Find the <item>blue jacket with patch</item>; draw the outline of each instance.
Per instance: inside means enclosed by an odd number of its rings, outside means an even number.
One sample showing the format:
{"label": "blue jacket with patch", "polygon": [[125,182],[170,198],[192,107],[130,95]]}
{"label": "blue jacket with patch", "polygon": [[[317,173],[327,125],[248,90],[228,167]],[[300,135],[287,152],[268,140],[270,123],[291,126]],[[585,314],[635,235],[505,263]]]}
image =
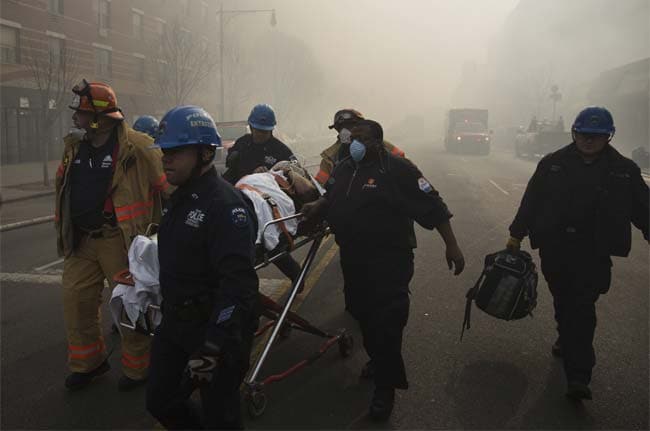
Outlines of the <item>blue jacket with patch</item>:
{"label": "blue jacket with patch", "polygon": [[222,347],[227,340],[240,337],[239,331],[255,316],[258,297],[258,278],[254,268],[257,222],[251,203],[237,190],[224,180],[212,169],[203,175],[178,188],[171,196],[168,205],[164,210],[158,234],[158,247],[160,267],[160,283],[163,300],[163,310],[186,305],[198,298],[208,298],[213,307],[206,336],[212,342]]}

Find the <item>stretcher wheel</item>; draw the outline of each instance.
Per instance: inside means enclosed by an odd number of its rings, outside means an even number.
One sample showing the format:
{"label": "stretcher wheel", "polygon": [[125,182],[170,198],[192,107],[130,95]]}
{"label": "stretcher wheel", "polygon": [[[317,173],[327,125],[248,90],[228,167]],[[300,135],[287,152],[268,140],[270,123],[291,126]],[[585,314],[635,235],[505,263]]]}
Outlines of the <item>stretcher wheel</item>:
{"label": "stretcher wheel", "polygon": [[343,333],[338,341],[339,352],[342,358],[346,358],[350,356],[354,345],[354,341],[351,335]]}
{"label": "stretcher wheel", "polygon": [[247,398],[247,404],[248,412],[251,418],[257,418],[261,417],[264,413],[266,408],[267,402],[267,398],[264,392],[257,390],[251,392]]}

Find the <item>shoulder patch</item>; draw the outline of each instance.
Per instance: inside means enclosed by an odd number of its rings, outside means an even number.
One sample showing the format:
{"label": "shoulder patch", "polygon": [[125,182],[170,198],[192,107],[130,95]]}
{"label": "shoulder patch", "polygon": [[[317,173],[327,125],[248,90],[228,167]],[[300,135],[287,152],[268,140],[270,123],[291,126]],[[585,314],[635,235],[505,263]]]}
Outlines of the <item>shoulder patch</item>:
{"label": "shoulder patch", "polygon": [[241,228],[248,226],[249,222],[249,218],[246,210],[242,207],[236,207],[231,209],[230,214],[231,220],[234,225]]}
{"label": "shoulder patch", "polygon": [[431,185],[424,177],[420,177],[418,180],[418,185],[420,190],[425,193],[429,193],[433,191],[433,187]]}

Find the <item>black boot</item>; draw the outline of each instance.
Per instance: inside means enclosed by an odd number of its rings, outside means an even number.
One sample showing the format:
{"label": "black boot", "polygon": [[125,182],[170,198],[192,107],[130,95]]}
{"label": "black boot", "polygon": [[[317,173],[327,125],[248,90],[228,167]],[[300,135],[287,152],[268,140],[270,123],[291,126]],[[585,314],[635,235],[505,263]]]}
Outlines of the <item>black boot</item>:
{"label": "black boot", "polygon": [[560,358],[564,355],[563,354],[562,348],[560,343],[560,339],[558,338],[552,346],[551,351],[552,355],[556,357]]}
{"label": "black boot", "polygon": [[81,389],[89,385],[95,378],[105,374],[110,370],[110,366],[107,360],[106,360],[94,370],[86,373],[80,372],[74,372],[69,375],[65,380],[65,386],[67,389],[72,391]]}
{"label": "black boot", "polygon": [[146,378],[142,379],[132,379],[126,376],[127,375],[122,375],[118,382],[118,391],[123,392],[127,392],[132,390],[139,386],[145,384],[147,380]]}
{"label": "black boot", "polygon": [[586,384],[573,381],[568,382],[568,388],[566,394],[567,397],[574,401],[588,400],[592,400],[592,393],[588,385]]}
{"label": "black boot", "polygon": [[364,366],[361,371],[360,376],[361,378],[366,379],[371,379],[374,377],[375,373],[375,366],[372,360],[369,360]]}
{"label": "black boot", "polygon": [[392,412],[394,404],[395,390],[394,388],[376,388],[369,409],[369,415],[372,420],[379,421],[387,421]]}

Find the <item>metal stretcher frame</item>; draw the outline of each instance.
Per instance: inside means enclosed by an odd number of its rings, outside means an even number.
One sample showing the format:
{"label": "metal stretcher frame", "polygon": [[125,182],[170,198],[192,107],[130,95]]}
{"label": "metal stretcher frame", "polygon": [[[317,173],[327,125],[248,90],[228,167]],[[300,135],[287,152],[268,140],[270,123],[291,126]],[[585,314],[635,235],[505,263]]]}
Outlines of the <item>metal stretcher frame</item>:
{"label": "metal stretcher frame", "polygon": [[[281,305],[264,294],[259,293],[263,308],[262,315],[269,320],[256,332],[255,337],[260,337],[271,329],[271,333],[253,367],[252,371],[244,381],[244,395],[249,415],[254,418],[259,417],[264,413],[267,403],[265,389],[268,385],[285,379],[317,360],[336,344],[342,357],[348,357],[353,347],[353,339],[344,329],[331,333],[321,330],[291,310],[301,286],[304,282],[323,241],[331,232],[326,226],[298,239],[291,248],[271,255],[265,250],[262,261],[255,265],[255,271],[259,270],[294,251],[312,243],[301,266],[299,277],[291,287],[285,303]],[[261,380],[257,379],[275,341],[289,337],[289,331],[294,329],[326,339],[318,350],[308,357],[299,361],[282,373],[271,375]],[[146,328],[130,323],[123,308],[120,326],[153,336],[153,315],[160,312],[160,305],[149,305],[142,317]],[[290,216],[276,219],[266,223],[263,228],[262,238],[269,227],[290,220],[302,217],[301,212]],[[134,283],[128,269],[114,276],[116,282],[126,284]]]}
{"label": "metal stretcher frame", "polygon": [[[345,330],[341,330],[334,334],[323,331],[290,310],[301,286],[304,282],[325,237],[330,233],[327,226],[306,236],[295,243],[291,249],[270,256],[265,252],[263,261],[255,266],[256,271],[263,268],[286,255],[310,243],[310,248],[301,266],[300,274],[290,290],[285,304],[281,305],[264,295],[260,294],[264,311],[261,314],[270,320],[257,331],[256,337],[261,336],[272,328],[271,333],[260,355],[253,366],[251,372],[244,381],[245,399],[249,415],[254,418],[261,416],[265,411],[267,403],[265,389],[268,385],[283,380],[314,362],[333,346],[337,344],[342,358],[350,355],[353,345],[353,339]],[[263,379],[258,379],[261,370],[269,354],[274,343],[279,338],[286,338],[293,328],[325,339],[318,350],[308,357],[298,362],[282,373],[271,375]],[[290,220],[302,217],[301,212],[291,216],[280,218],[266,223],[263,229],[262,236],[270,226]]]}

